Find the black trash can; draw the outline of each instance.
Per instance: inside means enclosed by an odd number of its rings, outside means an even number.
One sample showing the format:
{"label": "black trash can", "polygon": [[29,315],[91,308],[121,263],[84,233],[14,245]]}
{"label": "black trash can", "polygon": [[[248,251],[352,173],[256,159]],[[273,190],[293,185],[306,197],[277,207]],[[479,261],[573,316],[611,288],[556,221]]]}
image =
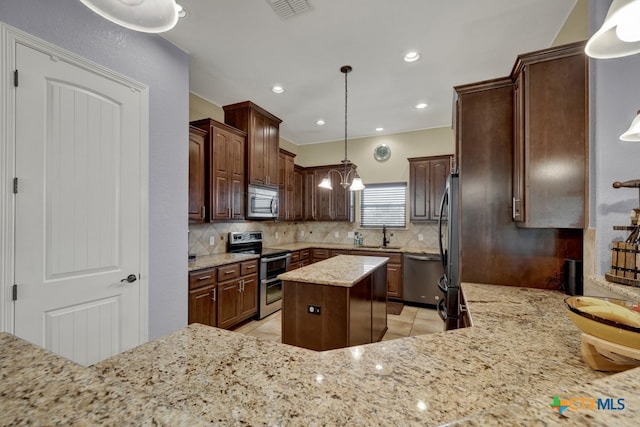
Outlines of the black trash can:
{"label": "black trash can", "polygon": [[564,290],[567,295],[583,295],[583,265],[582,260],[565,259],[564,266]]}

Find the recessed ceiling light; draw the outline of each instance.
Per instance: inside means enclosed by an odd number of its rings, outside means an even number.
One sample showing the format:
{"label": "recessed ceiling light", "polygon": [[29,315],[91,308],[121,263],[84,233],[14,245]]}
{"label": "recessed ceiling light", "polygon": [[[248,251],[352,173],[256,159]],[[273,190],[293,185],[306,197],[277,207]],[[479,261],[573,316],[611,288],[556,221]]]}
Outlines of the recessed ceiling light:
{"label": "recessed ceiling light", "polygon": [[319,126],[325,125],[325,121],[322,119],[320,119],[316,121],[316,124]]}
{"label": "recessed ceiling light", "polygon": [[276,93],[277,94],[281,94],[285,92],[285,90],[282,86],[276,85],[272,87],[272,92]]}
{"label": "recessed ceiling light", "polygon": [[384,128],[382,127],[377,127],[375,130],[379,132],[384,130]]}
{"label": "recessed ceiling light", "polygon": [[416,109],[423,109],[427,107],[428,105],[425,103],[420,103],[415,106]]}
{"label": "recessed ceiling light", "polygon": [[413,62],[417,61],[420,57],[420,55],[418,52],[412,51],[410,52],[408,52],[404,57],[404,61],[407,62]]}

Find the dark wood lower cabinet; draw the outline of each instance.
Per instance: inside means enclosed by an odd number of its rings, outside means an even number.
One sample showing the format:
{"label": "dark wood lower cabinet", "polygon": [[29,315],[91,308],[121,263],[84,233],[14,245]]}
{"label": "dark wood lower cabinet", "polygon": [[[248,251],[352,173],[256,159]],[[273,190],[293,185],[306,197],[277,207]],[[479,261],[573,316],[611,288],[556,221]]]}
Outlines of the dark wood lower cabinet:
{"label": "dark wood lower cabinet", "polygon": [[216,284],[189,291],[189,306],[188,323],[199,323],[211,326],[216,326],[217,312],[216,296],[217,290]]}
{"label": "dark wood lower cabinet", "polygon": [[216,271],[215,267],[196,271],[189,272],[188,314],[188,323],[199,323],[211,326],[217,326],[217,300]]}
{"label": "dark wood lower cabinet", "polygon": [[[387,330],[386,293],[386,265],[381,265],[351,287],[347,287],[286,281],[283,283],[282,334],[282,342],[288,344],[319,351],[346,347],[380,341]],[[320,307],[320,314],[314,314],[309,312],[308,306]]]}
{"label": "dark wood lower cabinet", "polygon": [[251,260],[246,262],[228,264],[216,268],[212,268],[191,272],[189,276],[189,323],[197,322],[224,329],[228,329],[256,314],[258,310],[258,260]]}

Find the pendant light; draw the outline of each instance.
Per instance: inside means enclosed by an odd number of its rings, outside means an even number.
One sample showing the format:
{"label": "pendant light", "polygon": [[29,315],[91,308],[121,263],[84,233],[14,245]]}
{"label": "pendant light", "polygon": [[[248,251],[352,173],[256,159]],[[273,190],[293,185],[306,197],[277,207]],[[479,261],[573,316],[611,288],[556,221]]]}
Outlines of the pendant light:
{"label": "pendant light", "polygon": [[153,33],[158,33],[168,31],[175,26],[179,18],[178,14],[180,9],[175,0],[79,0],[87,7],[104,18],[129,29],[142,32]]}
{"label": "pendant light", "polygon": [[[330,173],[337,173],[340,177],[340,185],[344,188],[349,187],[349,191],[356,191],[363,190],[365,187],[357,171],[357,166],[350,161],[347,156],[347,102],[348,98],[347,81],[347,74],[352,71],[352,66],[346,65],[340,68],[340,72],[344,73],[345,83],[345,120],[344,143],[344,158],[341,162],[343,165],[343,170],[342,172],[336,169],[329,170],[327,174],[318,186],[319,187],[331,190],[333,189],[331,184],[330,177]],[[352,178],[351,182],[348,181]]]}
{"label": "pendant light", "polygon": [[640,52],[640,0],[613,0],[603,23],[601,27],[588,41],[585,48],[585,53],[589,56],[595,58],[614,58],[632,55]]}
{"label": "pendant light", "polygon": [[640,141],[640,110],[632,122],[629,128],[620,136],[620,140],[627,141]]}

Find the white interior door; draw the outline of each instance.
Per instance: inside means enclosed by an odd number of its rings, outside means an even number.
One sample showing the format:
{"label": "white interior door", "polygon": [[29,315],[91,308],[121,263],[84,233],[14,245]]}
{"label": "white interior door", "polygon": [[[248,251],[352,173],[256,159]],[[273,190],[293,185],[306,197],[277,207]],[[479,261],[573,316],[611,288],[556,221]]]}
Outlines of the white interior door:
{"label": "white interior door", "polygon": [[[141,328],[141,237],[141,141],[146,132],[142,132],[141,103],[142,94],[137,90],[92,70],[18,43],[15,52],[15,62],[19,75],[15,96],[15,165],[19,191],[15,196],[15,282],[17,286],[17,299],[14,306],[14,330],[16,335],[79,363],[88,365],[137,345],[146,337]],[[122,281],[131,275],[134,282]]]}

